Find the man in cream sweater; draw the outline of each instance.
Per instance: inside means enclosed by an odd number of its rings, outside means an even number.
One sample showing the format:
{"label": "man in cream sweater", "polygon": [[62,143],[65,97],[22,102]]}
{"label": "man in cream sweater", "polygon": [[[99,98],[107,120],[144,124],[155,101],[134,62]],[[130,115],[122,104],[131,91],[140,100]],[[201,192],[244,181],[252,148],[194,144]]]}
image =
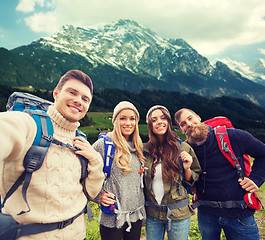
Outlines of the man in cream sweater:
{"label": "man in cream sweater", "polygon": [[[34,223],[50,223],[63,221],[71,218],[81,212],[85,207],[87,203],[87,198],[83,191],[83,187],[80,182],[81,170],[81,165],[77,154],[81,155],[88,159],[88,176],[84,182],[85,189],[92,200],[100,191],[104,180],[104,175],[102,171],[103,165],[103,161],[100,154],[94,150],[90,143],[81,137],[76,137],[76,130],[80,125],[78,121],[84,117],[88,110],[92,99],[93,89],[91,80],[87,75],[80,71],[76,70],[71,70],[62,77],[53,92],[54,100],[54,104],[50,106],[47,112],[52,121],[54,129],[54,137],[62,142],[71,144],[81,150],[73,151],[51,143],[41,168],[33,173],[32,178],[27,193],[27,198],[31,210],[21,215],[16,215],[27,208],[22,196],[22,190],[21,185],[7,201],[2,211],[5,214],[9,214],[19,223],[25,224]],[[26,153],[31,146],[35,137],[37,129],[36,123],[29,114],[22,112],[11,111],[0,113],[0,194],[3,199],[12,185],[24,170],[23,164],[23,160]],[[29,236],[20,237],[19,240],[31,239],[52,240],[81,240],[85,239],[86,233],[86,223],[84,214],[82,214],[73,221],[73,223],[64,228]]]}

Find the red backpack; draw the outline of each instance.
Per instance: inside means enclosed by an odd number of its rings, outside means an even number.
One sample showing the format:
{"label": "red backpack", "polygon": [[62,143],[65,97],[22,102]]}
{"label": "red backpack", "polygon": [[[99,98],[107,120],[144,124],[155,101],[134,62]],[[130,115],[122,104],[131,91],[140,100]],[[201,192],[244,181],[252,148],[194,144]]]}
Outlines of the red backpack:
{"label": "red backpack", "polygon": [[[223,154],[233,166],[235,168],[236,168],[240,177],[243,181],[244,176],[248,177],[251,171],[251,166],[250,159],[249,155],[243,155],[244,159],[245,170],[245,174],[242,173],[242,169],[235,155],[231,146],[229,138],[227,132],[227,128],[234,128],[231,122],[228,118],[224,117],[214,117],[214,118],[207,120],[203,122],[204,124],[209,125],[213,128],[217,139],[218,144],[220,149]],[[256,194],[257,193],[246,193],[244,197],[244,203],[245,201],[247,207],[258,210],[262,207],[263,207],[261,203]],[[195,207],[201,205],[209,205],[208,201],[201,201],[196,199],[196,195],[193,200],[198,202],[193,206]],[[224,206],[222,206],[218,201],[218,203],[220,207],[232,207],[230,206],[225,206],[228,204],[224,203]],[[241,201],[240,203],[238,204],[243,205]]]}
{"label": "red backpack", "polygon": [[[214,117],[214,118],[207,120],[203,122],[204,124],[209,125],[214,129],[215,133],[218,143],[220,149],[223,154],[233,166],[233,167],[242,172],[240,165],[234,153],[230,143],[226,128],[234,128],[231,122],[228,118],[224,117]],[[243,155],[244,159],[245,168],[245,172],[244,176],[240,171],[239,174],[242,179],[243,179],[245,175],[246,177],[250,175],[251,170],[251,166],[250,159],[249,155]]]}

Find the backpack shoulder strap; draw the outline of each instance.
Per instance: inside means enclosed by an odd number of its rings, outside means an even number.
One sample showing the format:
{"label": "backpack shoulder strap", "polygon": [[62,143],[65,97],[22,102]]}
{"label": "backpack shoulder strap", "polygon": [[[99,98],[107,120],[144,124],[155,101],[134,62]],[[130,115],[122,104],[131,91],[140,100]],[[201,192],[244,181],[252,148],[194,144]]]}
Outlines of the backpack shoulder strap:
{"label": "backpack shoulder strap", "polygon": [[49,147],[51,142],[50,140],[53,135],[53,126],[50,118],[46,112],[45,110],[30,110],[28,109],[23,111],[29,114],[30,114],[35,121],[37,126],[37,132],[34,140],[33,145],[39,145],[45,147]]}
{"label": "backpack shoulder strap", "polygon": [[26,194],[33,172],[39,169],[42,165],[47,152],[51,142],[46,139],[52,137],[53,133],[53,126],[51,120],[45,111],[37,110],[25,110],[25,112],[29,113],[35,121],[37,126],[37,132],[33,144],[26,154],[24,158],[23,165],[25,169],[24,171],[12,186],[9,190],[4,199],[1,208],[3,207],[6,201],[17,189],[22,183],[24,181],[22,188],[22,195],[24,200],[27,205],[28,209],[27,211],[21,211],[18,215],[31,211],[27,199]]}
{"label": "backpack shoulder strap", "polygon": [[236,167],[239,177],[243,179],[244,177],[243,172],[242,174],[242,169],[237,158],[236,157],[231,146],[231,145],[227,131],[226,127],[225,126],[222,126],[214,128],[215,135],[220,149],[222,153],[233,166],[235,169]]}
{"label": "backpack shoulder strap", "polygon": [[[88,171],[87,168],[88,164],[88,160],[84,157],[80,155],[78,155],[79,159],[80,159],[81,167],[81,175],[80,182],[82,183],[88,175]],[[76,136],[80,136],[86,139],[87,141],[87,138],[85,134],[86,133],[84,133],[78,129],[76,131]]]}
{"label": "backpack shoulder strap", "polygon": [[104,142],[104,147],[105,151],[104,158],[104,164],[103,171],[105,174],[105,178],[108,178],[110,176],[111,168],[114,157],[115,149],[114,144],[112,140],[109,136],[105,135],[108,133],[104,132],[99,134],[99,139],[102,138],[103,138]]}
{"label": "backpack shoulder strap", "polygon": [[[180,178],[181,182],[178,183],[180,184],[182,183],[186,190],[189,195],[190,191],[190,186],[189,186],[185,183],[184,176],[184,171],[183,162],[180,156],[180,154],[178,158],[179,162],[179,163],[181,167]],[[179,150],[179,155],[181,152],[181,146],[183,141],[180,137],[179,147],[180,151]],[[181,186],[179,186],[179,194],[182,195]]]}
{"label": "backpack shoulder strap", "polygon": [[180,156],[182,143],[183,142],[181,138],[178,138],[181,140],[178,142],[179,148],[179,157],[178,157],[181,168],[183,169],[183,164],[182,160]]}

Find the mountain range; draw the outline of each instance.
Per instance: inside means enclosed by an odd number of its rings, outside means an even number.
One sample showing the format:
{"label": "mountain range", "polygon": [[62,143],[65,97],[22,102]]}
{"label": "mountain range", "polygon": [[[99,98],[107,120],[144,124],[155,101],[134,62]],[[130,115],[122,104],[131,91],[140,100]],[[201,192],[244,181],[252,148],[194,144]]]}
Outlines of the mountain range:
{"label": "mountain range", "polygon": [[226,59],[221,59],[212,65],[206,57],[202,56],[183,39],[164,39],[149,29],[132,20],[120,20],[114,23],[85,27],[76,27],[72,25],[66,25],[58,32],[52,36],[39,39],[28,45],[18,47],[9,51],[3,48],[0,49],[0,83],[10,86],[31,86],[39,88],[50,89],[54,88],[60,77],[67,71],[71,69],[79,69],[85,72],[92,78],[95,90],[99,91],[110,88],[115,88],[129,91],[154,90],[176,91],[183,93],[193,93],[207,97],[230,96],[246,99],[265,108],[265,61],[261,59],[254,68]]}
{"label": "mountain range", "polygon": [[251,66],[241,62],[234,61],[228,58],[223,58],[225,59],[221,59],[217,60],[220,61],[227,65],[232,70],[242,74],[240,75],[251,80],[262,85],[265,85],[265,60],[263,59],[259,59],[255,65]]}

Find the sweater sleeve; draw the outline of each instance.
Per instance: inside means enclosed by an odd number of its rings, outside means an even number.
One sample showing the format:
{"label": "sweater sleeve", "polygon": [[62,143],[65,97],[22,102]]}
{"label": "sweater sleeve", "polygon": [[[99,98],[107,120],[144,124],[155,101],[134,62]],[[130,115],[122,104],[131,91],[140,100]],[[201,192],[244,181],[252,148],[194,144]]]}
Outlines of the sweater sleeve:
{"label": "sweater sleeve", "polygon": [[0,137],[1,141],[0,150],[0,162],[12,160],[19,160],[23,161],[25,154],[32,144],[34,140],[37,131],[37,127],[35,122],[31,116],[26,113],[21,112],[17,112],[4,112],[0,113]]}
{"label": "sweater sleeve", "polygon": [[89,172],[88,176],[85,181],[86,190],[91,199],[94,199],[99,193],[101,191],[104,180],[103,165],[103,161],[101,156],[99,152],[94,158],[88,161],[88,172]]}
{"label": "sweater sleeve", "polygon": [[[99,152],[100,156],[101,156],[102,166],[104,166],[103,162],[104,154],[104,144],[103,139],[100,139],[98,140],[92,145],[97,152]],[[92,201],[99,204],[101,193],[102,195],[103,189],[101,185],[101,188],[98,194],[97,195]],[[105,174],[104,177],[105,179]]]}
{"label": "sweater sleeve", "polygon": [[252,170],[248,178],[255,182],[258,187],[259,187],[264,183],[265,179],[265,144],[252,136],[251,134],[246,131],[237,129],[229,129],[228,131],[229,137],[231,134],[231,139],[230,139],[233,150],[240,149],[241,154],[247,154],[253,158],[254,158],[252,166]]}

